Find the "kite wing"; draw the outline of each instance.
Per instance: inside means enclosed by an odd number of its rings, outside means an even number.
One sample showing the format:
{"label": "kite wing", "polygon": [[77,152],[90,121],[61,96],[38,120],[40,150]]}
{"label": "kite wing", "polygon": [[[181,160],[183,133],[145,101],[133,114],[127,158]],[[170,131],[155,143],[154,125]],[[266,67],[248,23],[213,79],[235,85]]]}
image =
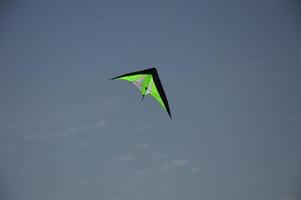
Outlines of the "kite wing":
{"label": "kite wing", "polygon": [[126,80],[134,84],[140,91],[143,96],[142,98],[144,98],[144,96],[149,95],[153,96],[155,99],[168,114],[171,119],[171,115],[168,102],[162,85],[157,72],[156,68],[152,68],[148,69],[125,74],[111,79],[113,80],[115,79]]}

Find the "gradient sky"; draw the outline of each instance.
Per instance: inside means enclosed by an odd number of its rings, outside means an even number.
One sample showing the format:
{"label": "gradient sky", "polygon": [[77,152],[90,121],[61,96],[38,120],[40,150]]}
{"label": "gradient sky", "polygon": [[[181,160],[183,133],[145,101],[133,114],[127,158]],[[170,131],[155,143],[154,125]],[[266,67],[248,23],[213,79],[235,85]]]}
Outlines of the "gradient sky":
{"label": "gradient sky", "polygon": [[[297,1],[263,0],[232,0],[224,1],[182,0],[125,0],[121,1],[83,0],[0,0],[0,200],[77,200],[82,199],[123,200],[301,200],[301,95],[300,91],[301,79],[301,4]],[[123,81],[108,81],[111,77],[153,66],[157,67],[170,104],[173,119],[171,120],[154,99],[147,97],[142,103],[139,91],[132,85]]]}

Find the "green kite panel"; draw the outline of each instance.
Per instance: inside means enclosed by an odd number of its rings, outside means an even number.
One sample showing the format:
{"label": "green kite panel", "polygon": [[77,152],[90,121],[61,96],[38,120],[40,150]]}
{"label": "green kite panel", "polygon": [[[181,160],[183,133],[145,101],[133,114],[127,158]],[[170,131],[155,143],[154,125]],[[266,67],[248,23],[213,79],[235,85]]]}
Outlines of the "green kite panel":
{"label": "green kite panel", "polygon": [[125,74],[114,78],[112,78],[112,80],[117,79],[124,80],[128,81],[132,83],[138,88],[142,95],[142,101],[145,96],[149,95],[154,97],[154,98],[160,105],[168,114],[171,119],[171,115],[169,105],[162,85],[157,72],[156,68],[151,68],[149,69],[143,70]]}

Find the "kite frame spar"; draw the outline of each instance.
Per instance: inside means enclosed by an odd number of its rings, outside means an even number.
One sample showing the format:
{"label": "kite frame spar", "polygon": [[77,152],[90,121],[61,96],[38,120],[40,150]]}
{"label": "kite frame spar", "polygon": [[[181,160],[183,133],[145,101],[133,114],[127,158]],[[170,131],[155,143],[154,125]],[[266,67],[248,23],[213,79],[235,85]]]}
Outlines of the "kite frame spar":
{"label": "kite frame spar", "polygon": [[[150,94],[150,95],[154,95],[162,100],[163,104],[163,106],[162,106],[166,111],[168,114],[170,118],[172,118],[168,102],[167,98],[165,93],[161,82],[157,71],[155,67],[151,68],[134,72],[125,74],[112,78],[111,79],[111,80],[120,79],[131,76],[140,75],[151,75],[152,78],[156,88],[159,94],[159,96],[158,96],[154,94]],[[143,99],[145,95],[148,95],[147,90],[148,92],[148,84],[147,86],[142,84],[135,80],[130,80],[130,82],[134,82],[134,83],[139,85],[145,89],[145,94],[143,94]]]}

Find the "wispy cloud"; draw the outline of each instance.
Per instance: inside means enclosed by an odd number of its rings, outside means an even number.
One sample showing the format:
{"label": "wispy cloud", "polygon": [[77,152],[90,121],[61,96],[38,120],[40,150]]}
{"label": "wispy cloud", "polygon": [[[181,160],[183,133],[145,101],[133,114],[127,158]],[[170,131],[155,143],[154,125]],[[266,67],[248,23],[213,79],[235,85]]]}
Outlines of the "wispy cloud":
{"label": "wispy cloud", "polygon": [[27,141],[34,140],[39,138],[39,135],[37,134],[33,134],[29,135],[23,135],[23,138]]}
{"label": "wispy cloud", "polygon": [[75,149],[83,149],[87,147],[88,145],[88,143],[86,142],[79,142],[81,143],[77,143],[71,146]]}
{"label": "wispy cloud", "polygon": [[109,123],[105,120],[99,120],[99,121],[92,123],[85,124],[84,127],[88,128],[92,128],[103,127],[107,125]]}
{"label": "wispy cloud", "polygon": [[12,143],[10,144],[9,144],[6,146],[4,148],[2,152],[12,152],[16,150],[16,144]]}
{"label": "wispy cloud", "polygon": [[63,132],[63,135],[67,137],[71,137],[75,136],[80,133],[84,131],[86,131],[92,128],[97,128],[104,127],[109,123],[105,120],[99,120],[99,121],[87,123],[79,127],[76,127],[68,129],[67,130]]}
{"label": "wispy cloud", "polygon": [[178,169],[183,167],[187,165],[188,161],[183,159],[174,159],[176,160],[172,160],[163,164],[162,169],[162,171],[167,171],[175,169]]}
{"label": "wispy cloud", "polygon": [[150,171],[144,170],[139,170],[135,173],[140,176],[147,175],[149,172]]}
{"label": "wispy cloud", "polygon": [[188,170],[191,172],[196,172],[200,171],[200,168],[198,167],[192,167]]}
{"label": "wispy cloud", "polygon": [[156,155],[154,155],[153,158],[155,160],[163,160],[169,157],[168,155],[160,154]]}
{"label": "wispy cloud", "polygon": [[143,144],[136,145],[136,149],[138,150],[142,149],[146,149],[150,147],[151,145],[147,143],[143,143]]}
{"label": "wispy cloud", "polygon": [[105,120],[99,120],[99,121],[87,123],[81,126],[77,127],[70,128],[64,131],[63,134],[66,137],[73,137],[80,133],[88,130],[92,128],[97,128],[104,127],[109,123]]}
{"label": "wispy cloud", "polygon": [[149,129],[150,128],[146,125],[142,125],[134,129],[134,132],[143,132]]}
{"label": "wispy cloud", "polygon": [[31,166],[31,163],[27,162],[28,163],[23,163],[20,168],[21,171],[25,171],[27,169]]}
{"label": "wispy cloud", "polygon": [[78,180],[76,183],[82,187],[83,187],[83,188],[87,186],[88,182],[87,180]]}
{"label": "wispy cloud", "polygon": [[81,129],[79,128],[72,128],[65,130],[63,133],[63,135],[67,137],[71,137],[75,136],[79,133]]}
{"label": "wispy cloud", "polygon": [[117,156],[116,159],[121,162],[125,162],[129,161],[134,160],[134,155],[130,154],[121,154]]}
{"label": "wispy cloud", "polygon": [[23,135],[24,140],[27,141],[32,141],[40,139],[47,139],[54,136],[57,137],[67,137],[65,138],[73,137],[77,136],[77,135],[89,130],[90,129],[100,128],[105,127],[108,123],[108,121],[104,120],[100,120],[98,121],[87,123],[77,127],[72,127],[62,131],[63,132],[47,132],[36,134],[38,133],[32,134],[27,134]]}
{"label": "wispy cloud", "polygon": [[27,134],[23,135],[24,140],[27,142],[36,140],[40,140],[49,138],[51,135],[55,135],[55,134],[48,132],[44,133],[38,134],[37,133],[31,134]]}
{"label": "wispy cloud", "polygon": [[175,160],[171,161],[171,165],[174,167],[180,167],[184,166],[189,162],[187,160],[183,160],[179,159],[180,160]]}

